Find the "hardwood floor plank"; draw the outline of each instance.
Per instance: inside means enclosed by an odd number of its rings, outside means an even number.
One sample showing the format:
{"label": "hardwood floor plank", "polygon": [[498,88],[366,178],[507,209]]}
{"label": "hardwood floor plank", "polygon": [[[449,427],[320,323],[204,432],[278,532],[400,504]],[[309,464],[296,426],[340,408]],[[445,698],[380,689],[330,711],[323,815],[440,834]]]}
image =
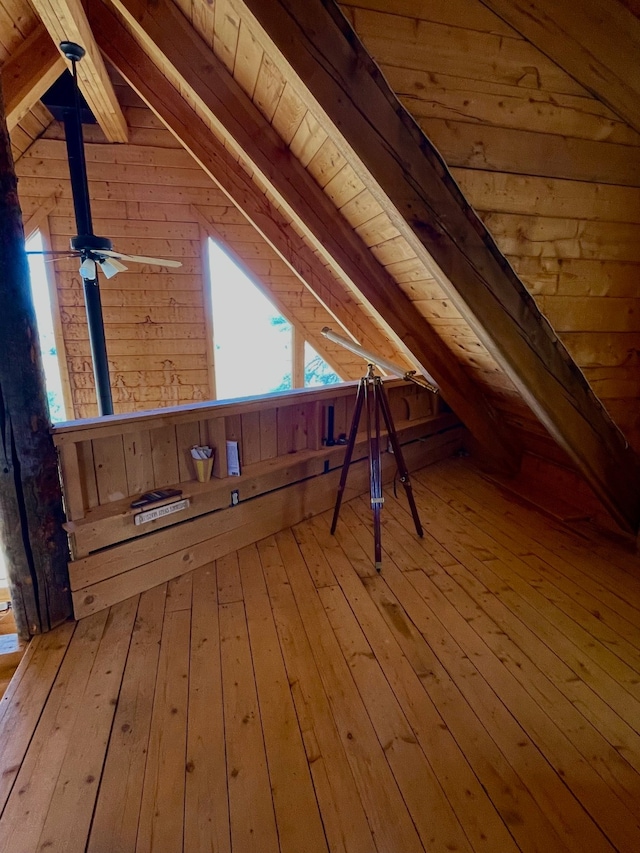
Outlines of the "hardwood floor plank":
{"label": "hardwood floor plank", "polygon": [[[491,735],[491,725],[485,727],[481,718],[475,713],[477,671],[464,656],[459,668],[448,671],[436,651],[447,646],[446,635],[440,636],[437,621],[428,641],[418,627],[430,616],[419,604],[412,618],[412,608],[405,609],[402,598],[414,599],[414,591],[400,572],[394,573],[385,562],[384,576],[375,574],[364,580],[367,591],[446,725],[460,746],[509,830],[522,851],[568,850],[552,826],[546,813],[545,804],[539,805],[525,783],[527,772],[518,775],[518,762],[510,762],[510,749],[500,749]],[[339,534],[340,543],[352,563],[354,551],[361,547],[351,538]],[[519,758],[517,746],[523,741],[515,733],[512,752]]]}
{"label": "hardwood floor plank", "polygon": [[354,684],[309,575],[292,533],[285,531],[275,536],[296,601],[310,638],[315,659],[331,704],[333,714],[346,750],[378,849],[391,849],[395,846],[407,853],[424,849],[420,841],[363,703]]}
{"label": "hardwood floor plank", "polygon": [[[509,606],[542,642],[554,649],[580,678],[595,689],[628,724],[632,725],[640,716],[640,708],[637,697],[637,673],[594,640],[593,636],[569,618],[516,571],[518,560],[514,555],[503,555],[499,560],[493,552],[499,551],[490,539],[478,530],[467,531],[465,519],[455,513],[430,492],[432,504],[432,519],[426,523],[444,532],[449,524],[452,539],[451,552],[474,574],[496,579],[494,592],[500,582],[500,598],[509,600]],[[478,559],[469,548],[487,548],[483,559]],[[499,574],[503,581],[497,580]]]}
{"label": "hardwood floor plank", "polygon": [[166,595],[166,585],[161,585],[141,594],[108,749],[86,853],[134,853],[136,844],[144,778],[150,733]]}
{"label": "hardwood floor plank", "polygon": [[345,749],[332,714],[329,699],[325,691],[316,665],[311,646],[291,589],[280,553],[274,538],[270,537],[257,544],[258,549],[303,739],[331,853],[371,853],[376,847],[346,754]]}
{"label": "hardwood floor plank", "polygon": [[209,564],[193,572],[193,602],[191,640],[185,806],[184,850],[221,853],[230,853],[231,849],[224,728],[217,584],[215,564]]}
{"label": "hardwood floor plank", "polygon": [[[479,670],[525,729],[527,735],[564,780],[576,798],[610,839],[617,843],[622,840],[621,848],[640,842],[627,810],[597,775],[589,763],[577,750],[564,731],[542,711],[536,702],[532,702],[520,684],[516,685],[504,662],[491,653],[483,637],[474,632],[469,623],[470,614],[451,606],[436,584],[422,572],[408,574],[412,584],[442,623],[452,631],[461,647],[474,661]],[[449,530],[447,537],[449,551],[466,566],[475,559],[459,545],[458,531]],[[442,518],[433,522],[444,539],[446,526]],[[424,523],[427,528],[432,521],[428,520]],[[566,803],[566,809],[573,806]]]}
{"label": "hardwood floor plank", "polygon": [[[317,531],[316,548],[325,548],[342,591],[366,637],[376,658],[407,717],[412,730],[423,750],[454,809],[474,850],[494,851],[498,849],[505,852],[518,848],[447,726],[388,626],[367,591],[367,581],[363,583],[356,577],[349,559],[333,537],[328,537],[327,525],[313,524],[313,532]],[[363,647],[358,653],[364,657],[368,654]],[[328,587],[327,593],[332,595],[336,587]],[[409,633],[405,622],[399,628]],[[321,598],[325,599],[325,592],[321,591]]]}
{"label": "hardwood floor plank", "polygon": [[38,849],[61,853],[78,853],[85,850],[99,784],[128,652],[139,600],[137,596],[111,607],[93,667],[80,703],[80,709],[59,774],[38,844]]}
{"label": "hardwood floor plank", "polygon": [[[530,695],[532,699],[554,722],[580,752],[584,760],[590,763],[627,809],[640,819],[640,810],[637,798],[637,772],[632,769],[640,742],[636,733],[619,719],[599,696],[588,689],[551,649],[537,639],[502,602],[506,588],[504,578],[490,591],[461,564],[430,575],[431,580]],[[594,718],[584,710],[600,707],[606,719],[613,719],[608,728],[597,716],[593,726],[586,721]],[[608,731],[619,752],[602,736]],[[616,812],[618,805],[614,800],[611,812]]]}
{"label": "hardwood floor plank", "polygon": [[[453,476],[445,485],[437,473],[435,479],[430,478],[428,485],[432,483],[442,490],[448,501],[460,514],[470,517],[475,525],[488,532],[494,540],[519,557],[522,562],[547,575],[552,579],[555,588],[563,590],[572,601],[580,603],[586,612],[605,627],[609,626],[614,633],[613,644],[618,655],[634,666],[639,649],[640,633],[635,613],[628,610],[628,618],[624,618],[619,611],[620,606],[626,609],[626,604],[612,594],[596,579],[591,579],[564,559],[555,555],[544,546],[537,545],[534,540],[527,538],[522,526],[509,519],[506,513],[496,513],[482,496],[476,496],[475,490],[461,491]],[[622,638],[631,650],[631,659],[627,657],[618,637]]]}
{"label": "hardwood floor plank", "polygon": [[339,587],[324,587],[319,594],[362,698],[384,750],[388,762],[425,849],[444,849],[471,850],[470,846],[417,738],[405,717],[366,639],[358,627],[348,603]]}
{"label": "hardwood floor plank", "polygon": [[0,741],[2,745],[0,783],[0,815],[4,809],[40,718],[45,708],[53,685],[75,630],[75,624],[68,622],[48,633],[34,638],[0,703]]}
{"label": "hardwood floor plank", "polygon": [[190,609],[165,613],[163,626],[146,766],[143,787],[136,849],[136,853],[165,853],[182,850],[183,840],[188,690],[191,614]]}
{"label": "hardwood floor plank", "polygon": [[106,610],[85,620],[77,625],[52,689],[22,764],[0,822],[0,852],[5,853],[29,853],[38,849],[38,842],[66,753],[77,721],[82,712],[82,701],[109,614]]}
{"label": "hardwood floor plank", "polygon": [[239,569],[237,552],[233,552],[221,558],[216,561],[216,566],[218,589],[218,601],[220,605],[236,602],[242,600],[242,587]]}
{"label": "hardwood floor plank", "polygon": [[[420,597],[419,603],[404,596],[402,602],[422,633],[433,642],[436,633],[440,658],[459,684],[498,744],[506,753],[523,780],[534,789],[534,794],[563,840],[570,849],[595,851],[613,849],[594,822],[590,822],[578,799],[570,793],[549,764],[536,738],[548,738],[558,750],[564,745],[561,732],[557,732],[543,719],[538,719],[527,695],[481,641],[471,643],[466,635],[466,622],[452,609],[446,608],[439,593],[423,571],[407,573],[401,578],[389,561],[385,568],[386,583],[409,582]],[[472,677],[466,666],[466,661],[473,661],[473,670],[482,678]],[[520,721],[534,715],[536,725],[523,726]]]}
{"label": "hardwood floor plank", "polygon": [[241,850],[245,853],[277,853],[279,846],[270,784],[250,649],[244,605],[241,601],[221,605],[219,609],[225,730],[232,849]]}
{"label": "hardwood floor plank", "polygon": [[569,567],[580,572],[586,588],[598,586],[598,594],[637,629],[640,625],[640,578],[631,576],[610,561],[600,557],[595,549],[584,547],[584,540],[580,543],[566,526],[560,532],[551,520],[512,500],[471,471],[467,471],[455,465],[451,471],[451,479],[464,484],[471,483],[472,494],[482,496],[491,512],[501,514],[504,522],[513,525],[517,531],[516,541],[520,543],[520,551],[525,552],[532,549],[540,556],[559,568]]}
{"label": "hardwood floor plank", "polygon": [[327,853],[328,849],[286,673],[257,549],[249,545],[238,554],[255,677],[280,846],[281,853]]}
{"label": "hardwood floor plank", "polygon": [[[536,660],[549,646],[565,665],[565,680],[572,681],[576,675],[595,690],[608,704],[604,710],[605,720],[615,711],[631,727],[640,716],[638,670],[629,665],[603,645],[587,630],[567,615],[551,601],[541,594],[539,577],[517,558],[491,540],[483,531],[474,526],[469,526],[466,518],[457,515],[455,525],[458,542],[463,543],[471,538],[478,543],[483,543],[501,557],[472,563],[469,577],[478,579],[497,597],[487,596],[488,605],[495,611],[501,604],[507,619],[512,611],[516,618],[514,632],[523,621],[539,639],[539,647],[532,655]],[[449,507],[439,503],[439,498],[431,492],[435,523],[452,516]],[[591,709],[595,706],[587,697],[582,696],[577,699]],[[515,635],[508,626],[503,626],[510,636]],[[552,666],[547,670],[552,673],[557,669]]]}
{"label": "hardwood floor plank", "polygon": [[622,543],[582,524],[566,526],[541,514],[480,475],[465,460],[448,460],[411,476],[425,536],[418,538],[405,495],[385,488],[382,518],[382,572],[374,570],[372,512],[366,496],[344,503],[335,536],[330,535],[331,510],[231,554],[198,570],[32,641],[0,707],[0,853],[334,853],[438,853],[453,849],[467,853],[629,853],[640,846],[640,560]]}

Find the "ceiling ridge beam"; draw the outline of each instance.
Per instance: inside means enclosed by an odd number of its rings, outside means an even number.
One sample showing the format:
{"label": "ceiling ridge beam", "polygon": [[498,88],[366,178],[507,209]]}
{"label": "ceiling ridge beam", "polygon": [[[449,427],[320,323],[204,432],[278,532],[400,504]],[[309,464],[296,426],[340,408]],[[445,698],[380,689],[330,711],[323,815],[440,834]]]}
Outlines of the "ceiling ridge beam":
{"label": "ceiling ridge beam", "polygon": [[[508,429],[480,386],[475,383],[391,276],[384,269],[316,182],[289,150],[273,128],[173,3],[157,0],[151,5],[139,0],[114,0],[113,5],[121,14],[144,49],[155,53],[154,61],[171,68],[185,86],[190,88],[201,106],[227,134],[246,159],[273,189],[274,195],[328,261],[340,272],[343,279],[371,308],[401,347],[436,380],[445,399],[472,432],[493,465],[511,473],[518,468],[521,451],[516,436]],[[108,30],[114,25],[99,28],[104,48],[116,65],[113,52],[120,49]],[[283,216],[273,205],[265,214],[270,217],[275,213],[281,221]],[[256,225],[262,233],[273,229],[273,223]],[[185,126],[182,133],[188,137],[193,128]]]}
{"label": "ceiling ridge beam", "polygon": [[77,64],[78,83],[87,103],[109,142],[126,142],[128,138],[127,124],[99,50],[97,46],[84,9],[80,0],[32,0],[33,5],[56,46],[63,41],[75,42],[84,48],[86,52],[81,62]]}
{"label": "ceiling ridge beam", "polygon": [[[637,532],[640,522],[640,460],[611,419],[477,215],[464,198],[439,154],[398,100],[335,3],[324,0],[307,0],[303,5],[287,0],[233,0],[233,4],[277,63],[307,92],[307,102],[336,134],[337,145],[361,163],[360,178],[392,212],[392,220],[488,350],[553,437],[567,451],[603,503],[623,528]],[[302,81],[311,81],[312,93]]]}

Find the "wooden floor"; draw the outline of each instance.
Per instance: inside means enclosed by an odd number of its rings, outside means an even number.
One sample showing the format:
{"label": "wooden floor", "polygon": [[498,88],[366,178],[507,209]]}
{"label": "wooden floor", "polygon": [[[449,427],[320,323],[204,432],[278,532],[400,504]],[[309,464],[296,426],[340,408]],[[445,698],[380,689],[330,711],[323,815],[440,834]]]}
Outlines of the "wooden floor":
{"label": "wooden floor", "polygon": [[388,492],[383,514],[383,574],[373,572],[370,512],[364,498],[343,506],[336,537],[329,536],[326,514],[136,598],[35,640],[0,706],[2,756],[0,772],[0,853],[29,853],[33,851],[267,853],[463,851],[640,852],[640,563],[630,551],[594,534],[575,534],[507,498],[458,460],[427,468],[412,479],[426,536],[417,540],[404,498]]}

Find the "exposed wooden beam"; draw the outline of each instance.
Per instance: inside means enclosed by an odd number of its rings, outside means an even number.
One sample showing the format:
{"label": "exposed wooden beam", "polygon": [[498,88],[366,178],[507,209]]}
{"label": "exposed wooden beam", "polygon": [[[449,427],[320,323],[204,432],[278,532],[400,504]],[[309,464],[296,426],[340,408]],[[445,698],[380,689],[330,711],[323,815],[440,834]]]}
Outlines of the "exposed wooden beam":
{"label": "exposed wooden beam", "polygon": [[2,463],[0,467],[0,534],[7,563],[10,590],[19,632],[24,637],[46,631],[68,618],[71,613],[67,565],[68,547],[62,526],[64,515],[56,453],[50,434],[50,424],[41,355],[24,245],[22,216],[18,202],[17,181],[4,114],[3,99],[0,91],[0,257],[0,424]]}
{"label": "exposed wooden beam", "polygon": [[[363,345],[404,362],[403,358],[340,283],[336,280],[307,243],[293,227],[291,221],[269,201],[221,142],[212,134],[210,129],[163,74],[160,67],[169,67],[170,60],[163,53],[155,52],[160,68],[146,55],[138,43],[104,6],[97,4],[90,9],[91,20],[95,21],[102,49],[125,79],[254,226],[292,271],[309,289],[337,322]],[[168,17],[177,16],[171,27],[186,26],[183,16],[167,10]],[[138,34],[142,40],[145,35],[139,30]],[[147,38],[147,48],[152,47]]]}
{"label": "exposed wooden beam", "polygon": [[5,103],[7,125],[10,131],[16,126],[55,81],[65,69],[65,63],[60,53],[56,48],[44,26],[40,24],[3,66],[1,72]]}
{"label": "exposed wooden beam", "polygon": [[55,207],[57,202],[57,194],[53,192],[24,222],[24,229],[25,241],[28,241],[41,227],[51,212]]}
{"label": "exposed wooden beam", "polygon": [[494,12],[588,90],[640,132],[640,20],[619,0],[581,0],[579,7],[556,0],[528,0],[524,3],[507,0],[482,0],[483,4]]}
{"label": "exposed wooden beam", "polygon": [[[389,358],[398,357],[380,331],[331,275],[311,249],[294,229],[290,222],[260,191],[222,143],[213,136],[209,128],[153,63],[130,34],[106,7],[96,4],[91,9],[91,20],[95,20],[102,48],[112,64],[221,189],[234,205],[243,211],[248,220],[327,311],[338,323],[375,351],[389,353]],[[344,364],[340,366],[321,338],[317,348],[339,375],[345,375]],[[276,301],[278,309],[287,317],[286,307]],[[355,378],[354,374],[344,378]]]}
{"label": "exposed wooden beam", "polygon": [[[255,171],[270,185],[274,195],[298,228],[312,239],[317,251],[328,260],[354,292],[364,299],[403,348],[436,379],[446,400],[473,433],[494,465],[508,471],[517,468],[520,456],[515,436],[508,430],[486,396],[461,367],[435,332],[334,207],[332,202],[294,156],[253,103],[173,4],[158,0],[151,6],[139,0],[117,0],[112,4],[124,15],[127,25],[158,67],[170,68],[204,113],[231,138]],[[255,188],[247,195],[245,178],[241,195],[235,189],[237,203],[275,249],[281,243],[284,224],[288,235],[296,234],[289,221],[274,205],[268,205],[262,193],[257,208]],[[132,63],[130,49],[123,51],[119,37],[114,38],[114,23],[103,5],[94,3],[89,13],[100,35],[102,48],[122,73],[118,62]],[[184,115],[175,131],[189,150],[194,150],[196,133],[193,122]],[[184,111],[184,104],[172,103],[168,111]],[[155,77],[149,104],[161,81]],[[220,184],[224,176],[214,168],[212,172]],[[209,130],[209,151],[215,143]],[[197,140],[201,148],[207,140]],[[234,184],[241,178],[235,173]]]}
{"label": "exposed wooden beam", "polygon": [[77,66],[78,82],[84,96],[94,116],[110,142],[126,142],[128,137],[127,125],[100,53],[89,25],[85,11],[80,0],[33,0],[33,4],[56,47],[63,40],[79,43],[85,50],[87,54]]}
{"label": "exposed wooden beam", "polygon": [[[275,59],[321,118],[363,179],[391,213],[393,222],[435,276],[465,320],[477,334],[543,424],[576,462],[593,489],[622,527],[636,531],[640,525],[640,461],[606,413],[579,370],[495,244],[486,228],[465,200],[441,158],[400,104],[336,5],[322,0],[309,0],[302,6],[290,0],[250,0],[250,8],[240,0],[233,1]],[[301,81],[311,81],[312,94]]]}

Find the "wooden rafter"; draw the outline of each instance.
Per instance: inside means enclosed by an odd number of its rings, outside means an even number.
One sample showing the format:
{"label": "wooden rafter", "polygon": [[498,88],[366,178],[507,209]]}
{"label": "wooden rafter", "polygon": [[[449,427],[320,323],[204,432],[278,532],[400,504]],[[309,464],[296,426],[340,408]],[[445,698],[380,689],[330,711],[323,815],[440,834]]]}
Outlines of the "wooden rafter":
{"label": "wooden rafter", "polygon": [[[332,128],[339,146],[359,163],[360,178],[385,201],[396,226],[430,269],[459,311],[522,394],[535,414],[575,461],[594,490],[621,525],[636,532],[640,523],[640,461],[608,416],[580,372],[497,247],[485,227],[462,196],[439,155],[399,103],[335,4],[311,0],[302,5],[284,0],[237,0],[234,4],[300,90],[314,110]],[[310,81],[312,94],[301,81]]]}
{"label": "wooden rafter", "polygon": [[542,52],[637,130],[640,131],[640,20],[623,3],[616,0],[581,0],[578,15],[575,5],[554,0],[530,0],[525,5],[511,0],[482,0],[483,4],[504,20]]}
{"label": "wooden rafter", "polygon": [[38,26],[4,65],[1,72],[5,103],[7,125],[10,131],[20,122],[64,70],[65,63],[44,26]]}
{"label": "wooden rafter", "polygon": [[[151,6],[138,0],[116,0],[113,4],[124,16],[135,37],[158,66],[171,69],[198,104],[232,140],[243,156],[270,186],[278,201],[298,228],[311,238],[317,249],[357,294],[369,304],[393,336],[437,381],[445,398],[473,433],[495,465],[513,472],[520,457],[514,436],[505,427],[491,403],[452,356],[445,345],[344,219],[340,217],[331,201],[288,149],[274,130],[217,58],[173,5],[160,0]],[[296,233],[290,221],[260,195],[257,207],[256,186],[247,196],[245,175],[242,194],[236,197],[240,207],[275,249],[285,223],[288,236]],[[101,35],[101,46],[118,68],[114,52],[121,52],[118,39],[113,38],[114,20],[99,3],[89,14],[105,24],[95,28]],[[183,120],[177,133],[187,148],[193,152],[195,133],[192,121]],[[210,130],[208,146],[211,152],[215,144]],[[185,109],[173,103],[169,111]],[[220,183],[222,176],[214,170],[213,175]]]}
{"label": "wooden rafter", "polygon": [[78,43],[85,49],[86,55],[77,67],[79,84],[85,98],[93,114],[110,142],[126,142],[128,137],[126,122],[107,72],[105,65],[90,28],[85,11],[80,0],[33,0],[33,5],[56,45],[65,40]]}
{"label": "wooden rafter", "polygon": [[[338,323],[356,334],[363,344],[381,352],[388,352],[389,345],[369,318],[359,313],[358,307],[341,288],[286,218],[259,190],[225,147],[214,137],[203,121],[162,74],[133,38],[104,7],[97,4],[92,9],[91,15],[98,25],[101,46],[110,61],[124,78],[236,206],[243,211],[247,218],[287,265],[308,287],[328,313],[328,317],[335,317]],[[339,374],[345,373],[332,357],[322,338],[313,344]],[[278,309],[287,317],[288,311],[278,302]],[[389,359],[396,355],[393,351],[388,354]]]}

